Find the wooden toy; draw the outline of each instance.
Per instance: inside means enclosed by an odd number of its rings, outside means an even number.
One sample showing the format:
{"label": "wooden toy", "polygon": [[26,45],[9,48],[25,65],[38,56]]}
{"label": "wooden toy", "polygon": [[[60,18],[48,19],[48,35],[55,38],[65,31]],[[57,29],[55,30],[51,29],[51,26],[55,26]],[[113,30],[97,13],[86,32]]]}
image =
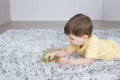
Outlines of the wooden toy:
{"label": "wooden toy", "polygon": [[60,57],[58,56],[56,56],[53,58],[48,57],[47,59],[44,58],[46,54],[46,53],[51,52],[53,52],[57,50],[63,50],[61,48],[59,49],[49,49],[45,51],[44,50],[44,54],[42,58],[42,61],[46,63],[54,62],[58,62]]}

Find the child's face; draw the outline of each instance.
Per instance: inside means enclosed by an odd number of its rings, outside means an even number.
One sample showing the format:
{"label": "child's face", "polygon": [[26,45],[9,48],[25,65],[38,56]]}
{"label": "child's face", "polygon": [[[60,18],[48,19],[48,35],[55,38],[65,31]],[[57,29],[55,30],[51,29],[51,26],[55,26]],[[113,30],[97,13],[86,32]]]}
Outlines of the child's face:
{"label": "child's face", "polygon": [[80,37],[70,34],[69,36],[68,34],[68,39],[71,44],[75,46],[80,46],[85,44],[88,39],[88,36],[86,35],[84,35]]}

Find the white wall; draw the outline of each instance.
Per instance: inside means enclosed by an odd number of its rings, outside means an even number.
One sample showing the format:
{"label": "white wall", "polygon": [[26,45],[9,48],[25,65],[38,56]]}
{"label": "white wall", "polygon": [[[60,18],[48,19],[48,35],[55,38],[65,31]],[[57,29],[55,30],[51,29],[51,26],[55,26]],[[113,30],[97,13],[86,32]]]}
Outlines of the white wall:
{"label": "white wall", "polygon": [[4,24],[5,23],[10,21],[10,0],[0,0],[0,25]]}
{"label": "white wall", "polygon": [[11,0],[11,17],[12,21],[35,21],[48,20],[46,21],[51,20],[67,20],[72,16],[78,13],[84,13],[91,17],[94,20],[102,20],[102,1],[104,0]]}
{"label": "white wall", "polygon": [[104,10],[103,11],[104,13],[103,18],[104,16],[103,20],[107,20],[116,21],[120,21],[120,0],[104,0]]}

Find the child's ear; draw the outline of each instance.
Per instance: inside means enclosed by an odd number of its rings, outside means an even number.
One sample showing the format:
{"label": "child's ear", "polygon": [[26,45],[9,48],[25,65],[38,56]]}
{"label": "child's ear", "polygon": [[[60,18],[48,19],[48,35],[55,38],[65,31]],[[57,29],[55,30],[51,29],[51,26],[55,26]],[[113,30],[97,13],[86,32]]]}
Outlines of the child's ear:
{"label": "child's ear", "polygon": [[88,39],[88,35],[83,35],[83,37],[82,35],[83,39]]}

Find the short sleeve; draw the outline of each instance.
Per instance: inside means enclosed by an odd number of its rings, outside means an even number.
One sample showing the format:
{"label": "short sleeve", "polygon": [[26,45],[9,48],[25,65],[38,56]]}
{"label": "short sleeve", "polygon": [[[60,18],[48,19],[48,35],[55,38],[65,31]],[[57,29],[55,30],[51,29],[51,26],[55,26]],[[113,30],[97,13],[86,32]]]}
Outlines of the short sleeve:
{"label": "short sleeve", "polygon": [[99,47],[99,43],[100,42],[96,41],[94,42],[88,46],[87,47],[85,51],[85,53],[84,57],[89,58],[97,58],[98,57]]}
{"label": "short sleeve", "polygon": [[93,46],[89,47],[90,48],[86,49],[85,56],[83,57],[88,58],[97,58],[98,54],[98,49],[95,47],[91,47]]}
{"label": "short sleeve", "polygon": [[67,50],[70,54],[74,53],[76,51],[77,47],[71,45]]}

